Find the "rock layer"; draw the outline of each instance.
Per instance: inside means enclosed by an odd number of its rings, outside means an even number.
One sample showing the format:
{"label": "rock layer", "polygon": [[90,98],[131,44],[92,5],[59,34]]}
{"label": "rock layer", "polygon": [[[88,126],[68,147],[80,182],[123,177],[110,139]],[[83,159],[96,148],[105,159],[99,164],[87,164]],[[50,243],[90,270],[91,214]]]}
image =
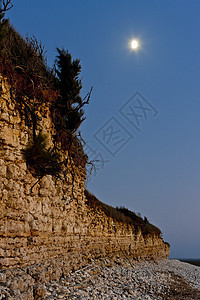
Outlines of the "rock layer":
{"label": "rock layer", "polygon": [[[0,78],[0,89],[1,93],[0,104],[0,200],[0,263],[2,269],[32,267],[36,275],[40,277],[40,281],[48,281],[53,276],[57,277],[79,267],[93,258],[129,255],[134,258],[154,259],[165,258],[169,256],[169,244],[164,242],[161,238],[155,235],[143,236],[140,231],[136,232],[133,226],[115,221],[107,216],[100,210],[91,209],[87,206],[84,194],[86,173],[82,167],[77,167],[73,181],[73,195],[72,191],[72,175],[64,169],[62,179],[55,179],[51,176],[46,176],[30,191],[31,186],[36,182],[37,178],[34,178],[27,168],[26,163],[22,157],[21,150],[25,148],[28,141],[31,129],[26,125],[25,120],[16,108],[15,99],[11,98],[9,87],[5,79]],[[49,108],[47,106],[37,128],[48,134],[51,144],[53,131]]]}

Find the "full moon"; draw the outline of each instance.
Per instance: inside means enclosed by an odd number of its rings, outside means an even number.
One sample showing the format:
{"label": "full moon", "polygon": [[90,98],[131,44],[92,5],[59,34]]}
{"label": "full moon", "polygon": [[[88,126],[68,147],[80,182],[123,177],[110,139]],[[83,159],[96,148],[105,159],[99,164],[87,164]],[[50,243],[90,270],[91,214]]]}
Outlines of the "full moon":
{"label": "full moon", "polygon": [[138,49],[139,45],[139,44],[138,40],[135,40],[135,39],[131,41],[131,49],[134,50]]}

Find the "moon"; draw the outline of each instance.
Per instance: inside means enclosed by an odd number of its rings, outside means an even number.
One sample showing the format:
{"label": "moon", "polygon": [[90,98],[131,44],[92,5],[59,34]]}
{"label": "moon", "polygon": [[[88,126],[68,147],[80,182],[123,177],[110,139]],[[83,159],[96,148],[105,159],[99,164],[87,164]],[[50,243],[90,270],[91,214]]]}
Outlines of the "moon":
{"label": "moon", "polygon": [[135,39],[133,39],[130,44],[131,49],[133,50],[137,50],[139,47],[139,41]]}

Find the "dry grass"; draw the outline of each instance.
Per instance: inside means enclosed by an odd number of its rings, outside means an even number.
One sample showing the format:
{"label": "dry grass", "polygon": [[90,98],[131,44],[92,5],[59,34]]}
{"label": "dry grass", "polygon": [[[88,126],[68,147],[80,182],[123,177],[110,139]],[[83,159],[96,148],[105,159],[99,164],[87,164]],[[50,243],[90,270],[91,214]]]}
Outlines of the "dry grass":
{"label": "dry grass", "polygon": [[85,190],[85,195],[87,200],[86,204],[92,208],[94,209],[103,211],[107,216],[118,222],[120,222],[128,224],[133,225],[136,231],[141,229],[142,234],[145,236],[150,234],[154,234],[161,237],[161,233],[160,229],[148,222],[146,218],[144,219],[135,213],[131,211],[124,207],[117,207],[115,208],[104,203],[100,201],[92,194],[87,190]]}
{"label": "dry grass", "polygon": [[45,103],[50,107],[52,122],[56,129],[56,133],[54,137],[54,142],[63,150],[68,152],[76,165],[79,166],[85,167],[87,160],[87,155],[84,153],[81,141],[71,132],[61,130],[57,124],[61,119],[56,104],[59,95],[59,91],[57,88],[57,79],[53,71],[47,67],[44,49],[40,42],[39,43],[35,37],[29,38],[24,38],[12,27],[8,21],[4,26],[5,35],[0,36],[0,72],[7,80],[10,86],[10,90],[11,96],[14,95],[15,107],[17,109],[29,128],[33,128],[33,115],[35,115],[37,122],[37,114],[39,111],[42,116],[44,104]]}

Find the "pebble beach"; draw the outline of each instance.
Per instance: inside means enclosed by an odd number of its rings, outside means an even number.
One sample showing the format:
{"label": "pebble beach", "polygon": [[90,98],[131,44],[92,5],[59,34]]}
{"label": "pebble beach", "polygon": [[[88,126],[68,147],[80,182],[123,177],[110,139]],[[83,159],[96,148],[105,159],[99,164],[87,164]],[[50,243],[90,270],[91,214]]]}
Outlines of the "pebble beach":
{"label": "pebble beach", "polygon": [[45,299],[79,299],[83,300],[90,299],[149,299],[186,299],[190,300],[195,299],[200,299],[200,268],[196,266],[176,260],[165,259],[157,262],[147,261],[135,262],[137,261],[126,259],[115,259],[113,262],[107,259],[102,261],[96,261],[89,264],[78,270],[72,272],[65,277],[40,287],[45,293]]}
{"label": "pebble beach", "polygon": [[25,300],[42,299],[46,300],[67,299],[73,300],[78,299],[83,300],[100,299],[111,299],[115,300],[126,299],[175,299],[179,300],[186,299],[190,300],[195,299],[200,299],[200,267],[176,260],[166,259],[158,261],[137,261],[127,258],[120,258],[100,260],[96,260],[78,269],[72,271],[65,276],[62,276],[58,279],[45,283],[40,282],[34,283],[34,279],[29,274],[28,270],[4,271],[0,273],[0,299],[16,300],[14,299]]}

